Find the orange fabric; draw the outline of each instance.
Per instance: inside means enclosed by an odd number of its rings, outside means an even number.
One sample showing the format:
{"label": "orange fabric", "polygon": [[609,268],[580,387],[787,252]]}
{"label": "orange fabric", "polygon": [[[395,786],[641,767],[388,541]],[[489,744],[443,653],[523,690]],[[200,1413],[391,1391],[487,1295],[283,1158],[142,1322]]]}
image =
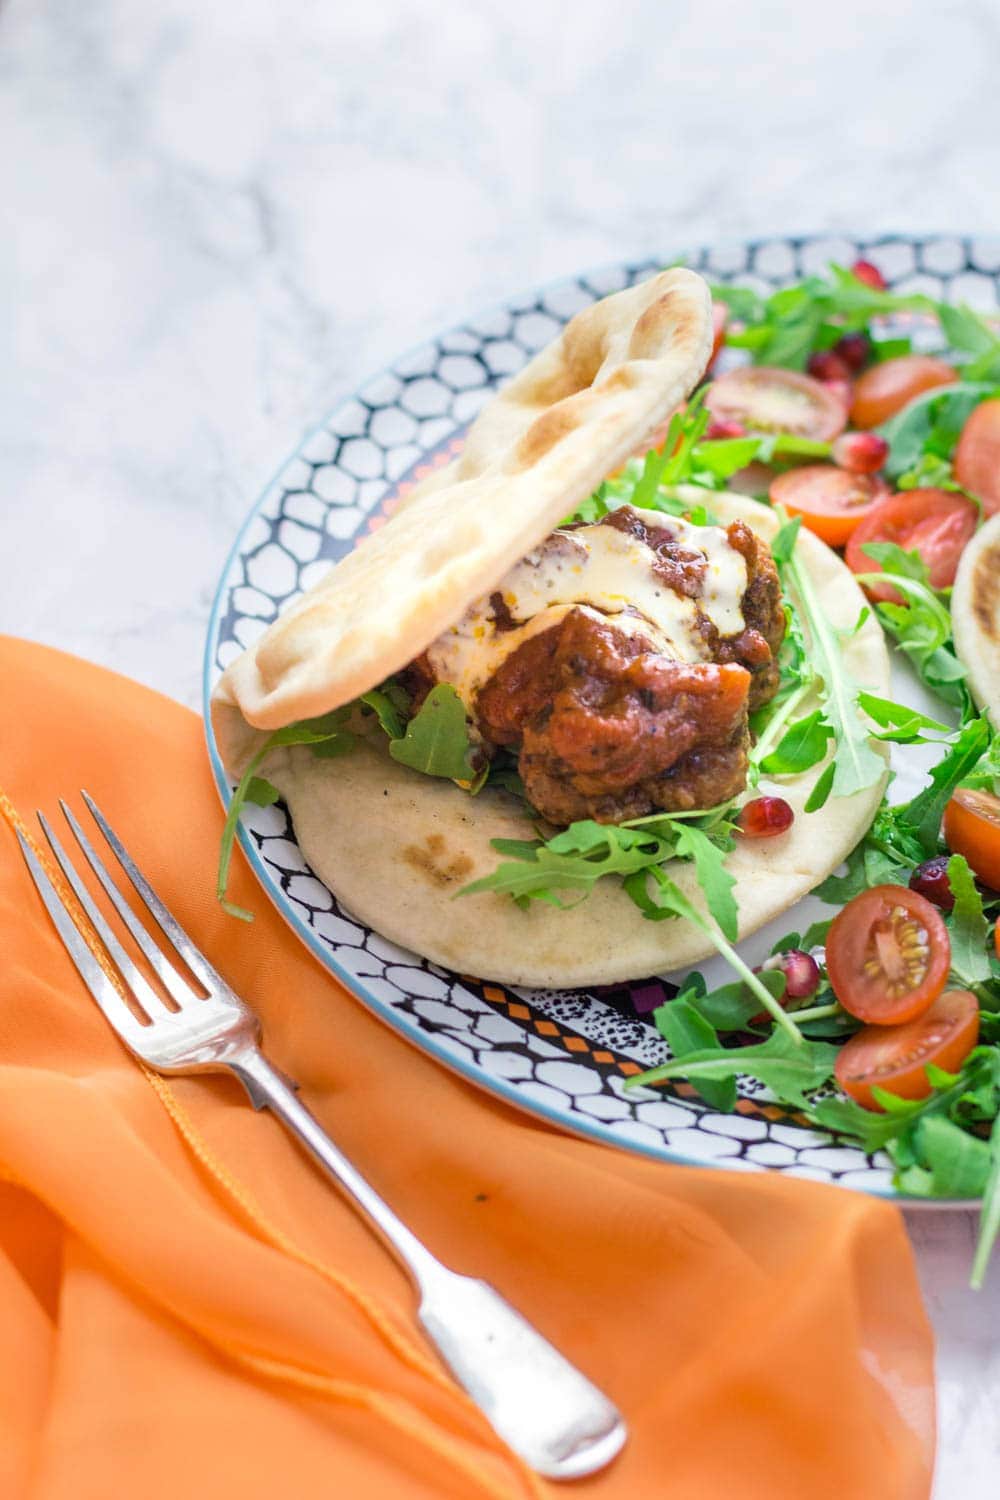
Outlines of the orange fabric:
{"label": "orange fabric", "polygon": [[268,1115],[256,1115],[228,1078],[154,1080],[126,1054],[81,984],[33,889],[8,824],[85,787],[95,795],[178,918],[263,1019],[268,1057],[301,1083],[304,1099],[399,1212],[448,1264],[490,1280],[608,1391],[630,1421],[631,1441],[611,1469],[573,1488],[589,1500],[692,1494],[703,1500],[798,1500],[808,1494],[919,1500],[929,1494],[933,1430],[932,1346],[901,1218],[891,1207],[844,1191],[778,1177],[676,1169],[558,1133],[470,1088],[384,1027],[308,955],[237,859],[230,894],[258,914],[251,928],[223,915],[213,897],[221,814],[196,716],[148,690],[50,649],[0,639],[0,1004],[0,1488],[4,1500],[270,1499],[283,1494],[365,1500],[515,1500],[558,1493],[518,1464],[436,1363],[416,1328],[410,1284],[374,1236]]}

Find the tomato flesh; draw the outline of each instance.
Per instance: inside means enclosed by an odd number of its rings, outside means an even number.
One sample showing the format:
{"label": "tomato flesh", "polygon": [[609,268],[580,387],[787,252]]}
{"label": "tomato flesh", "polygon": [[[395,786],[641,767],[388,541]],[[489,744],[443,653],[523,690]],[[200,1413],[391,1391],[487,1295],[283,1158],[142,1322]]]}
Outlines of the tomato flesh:
{"label": "tomato flesh", "polygon": [[842,1007],[859,1020],[883,1026],[909,1022],[926,1010],[943,991],[950,967],[950,939],[939,910],[917,892],[902,886],[880,885],[853,898],[834,919],[827,938],[827,971],[835,994]]}
{"label": "tomato flesh", "polygon": [[968,788],[958,788],[945,809],[943,825],[944,836],[950,851],[964,856],[973,872],[993,890],[1000,891],[1000,800],[984,791]]}
{"label": "tomato flesh", "polygon": [[842,1090],[863,1107],[878,1112],[883,1111],[873,1092],[875,1086],[899,1097],[912,1100],[927,1097],[932,1087],[925,1071],[929,1062],[948,1072],[957,1072],[979,1038],[980,1013],[976,997],[967,990],[944,991],[921,1016],[900,1026],[868,1025],[848,1040],[840,1050],[834,1068],[835,1078]]}
{"label": "tomato flesh", "polygon": [[957,483],[981,500],[985,516],[990,516],[1000,511],[1000,398],[992,398],[983,402],[972,411],[963,428],[955,451],[954,472]]}
{"label": "tomato flesh", "polygon": [[855,383],[850,415],[853,425],[865,429],[875,427],[888,420],[917,396],[930,389],[957,382],[958,376],[953,367],[932,356],[911,354],[878,363],[863,372]]}
{"label": "tomato flesh", "polygon": [[777,367],[749,366],[729,371],[715,379],[708,388],[705,404],[716,419],[740,422],[748,431],[759,433],[783,432],[818,441],[832,441],[846,426],[846,413],[842,404],[821,382],[801,373]]}
{"label": "tomato flesh", "polygon": [[876,503],[887,498],[890,492],[885,483],[874,475],[853,473],[833,465],[815,464],[790,470],[774,479],[769,491],[772,504],[783,506],[791,515],[801,515],[805,526],[830,545],[836,547],[843,546]]}
{"label": "tomato flesh", "polygon": [[[928,567],[931,586],[938,589],[950,586],[954,582],[961,553],[975,531],[978,521],[978,509],[974,502],[955,492],[929,488],[900,492],[875,504],[856,527],[847,545],[846,560],[853,573],[862,574],[880,571],[879,565],[862,550],[866,543],[894,542],[907,551],[916,550]],[[899,592],[889,583],[865,584],[866,591],[872,599],[897,603],[903,602]]]}

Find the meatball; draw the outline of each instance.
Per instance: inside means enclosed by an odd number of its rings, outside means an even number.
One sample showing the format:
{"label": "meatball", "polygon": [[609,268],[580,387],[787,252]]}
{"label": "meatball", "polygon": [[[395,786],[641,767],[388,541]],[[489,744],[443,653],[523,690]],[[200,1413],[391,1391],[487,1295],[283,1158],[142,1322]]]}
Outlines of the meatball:
{"label": "meatball", "polygon": [[[418,702],[433,680],[462,681],[474,731],[488,756],[499,746],[515,751],[528,799],[547,820],[559,825],[587,817],[613,824],[658,810],[690,810],[726,802],[744,789],[748,768],[749,714],[775,695],[779,679],[776,657],[786,629],[779,580],[770,551],[741,520],[709,536],[687,523],[625,505],[594,525],[560,528],[410,668],[408,680]],[[634,538],[637,547],[608,546],[604,527]],[[496,654],[488,669],[481,669],[481,642]],[[663,607],[667,590],[684,604],[680,611]],[[606,559],[585,582],[594,555]],[[510,634],[533,627],[517,645]],[[634,606],[637,593],[645,599],[645,615]],[[620,571],[608,574],[607,559]]]}
{"label": "meatball", "polygon": [[747,712],[751,673],[738,663],[681,663],[660,655],[640,636],[625,634],[591,610],[583,607],[570,611],[559,624],[531,639],[510,655],[478,695],[476,715],[483,735],[494,743],[519,748],[519,769],[529,802],[552,823],[565,824],[585,817],[614,824],[658,809],[681,810],[711,806],[734,797],[745,786],[749,743]]}

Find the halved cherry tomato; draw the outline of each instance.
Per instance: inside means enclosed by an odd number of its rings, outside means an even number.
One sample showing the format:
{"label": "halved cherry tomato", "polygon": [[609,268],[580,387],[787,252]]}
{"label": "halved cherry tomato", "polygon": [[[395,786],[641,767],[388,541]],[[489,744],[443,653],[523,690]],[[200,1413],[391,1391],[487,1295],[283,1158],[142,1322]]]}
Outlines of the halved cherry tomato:
{"label": "halved cherry tomato", "polygon": [[[916,550],[928,567],[931,585],[935,588],[949,587],[954,581],[961,553],[975,531],[978,521],[978,508],[970,499],[951,491],[928,488],[899,492],[875,504],[856,527],[847,544],[845,559],[854,573],[861,574],[880,571],[879,565],[862,550],[866,543],[894,542],[907,551]],[[866,584],[865,589],[872,599],[897,603],[903,602],[898,591],[888,582],[884,584]]]}
{"label": "halved cherry tomato", "polygon": [[890,493],[888,486],[874,475],[852,473],[829,464],[815,464],[789,470],[774,479],[769,491],[772,504],[783,506],[790,514],[802,516],[805,526],[835,548],[843,546],[874,504],[887,498]]}
{"label": "halved cherry tomato", "polygon": [[974,873],[993,890],[1000,891],[1000,799],[984,791],[968,788],[959,788],[954,793],[945,810],[943,825],[944,836],[950,850],[964,856]]}
{"label": "halved cherry tomato", "polygon": [[839,1086],[860,1105],[875,1112],[883,1109],[872,1093],[874,1085],[904,1099],[924,1099],[932,1090],[925,1070],[929,1062],[949,1072],[956,1072],[978,1041],[980,1014],[977,998],[967,990],[950,990],[942,993],[920,1017],[901,1026],[868,1025],[842,1045],[833,1069]]}
{"label": "halved cherry tomato", "polygon": [[776,367],[746,366],[729,371],[716,378],[709,386],[705,404],[715,418],[738,421],[749,431],[758,433],[785,432],[818,441],[831,441],[846,426],[846,413],[842,404],[821,382],[801,373]]}
{"label": "halved cherry tomato", "polygon": [[950,962],[950,939],[940,911],[921,895],[903,886],[879,885],[853,898],[834,919],[827,938],[826,955],[829,980],[842,1007],[861,1021],[886,1026],[910,1021],[926,1010],[941,993],[947,980]]}
{"label": "halved cherry tomato", "polygon": [[1000,508],[1000,398],[991,398],[973,409],[963,428],[955,451],[954,466],[955,479],[962,487],[979,498],[986,516],[994,515]]}
{"label": "halved cherry tomato", "polygon": [[725,334],[729,317],[728,308],[725,303],[713,300],[712,306],[713,326],[713,344],[708,363],[710,368],[717,357],[725,341]]}
{"label": "halved cherry tomato", "polygon": [[902,356],[875,364],[860,375],[854,387],[851,417],[853,425],[863,428],[872,428],[886,421],[918,395],[932,388],[956,382],[958,378],[956,371],[943,361],[931,356],[915,354]]}

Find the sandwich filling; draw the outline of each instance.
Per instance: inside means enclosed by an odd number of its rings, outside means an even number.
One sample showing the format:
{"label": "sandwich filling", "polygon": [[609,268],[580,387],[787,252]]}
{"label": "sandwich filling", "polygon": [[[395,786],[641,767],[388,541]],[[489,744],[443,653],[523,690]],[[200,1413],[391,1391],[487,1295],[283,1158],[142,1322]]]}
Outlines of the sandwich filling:
{"label": "sandwich filling", "polygon": [[515,753],[528,800],[549,821],[560,824],[586,818],[615,823],[660,809],[674,811],[713,806],[738,794],[746,784],[750,712],[773,697],[778,685],[777,653],[785,628],[778,577],[768,547],[740,520],[724,528],[693,523],[625,505],[596,523],[561,527],[513,568],[491,594],[477,601],[409,669],[408,682],[418,702],[436,682],[448,682],[458,691],[487,758],[502,747]]}

